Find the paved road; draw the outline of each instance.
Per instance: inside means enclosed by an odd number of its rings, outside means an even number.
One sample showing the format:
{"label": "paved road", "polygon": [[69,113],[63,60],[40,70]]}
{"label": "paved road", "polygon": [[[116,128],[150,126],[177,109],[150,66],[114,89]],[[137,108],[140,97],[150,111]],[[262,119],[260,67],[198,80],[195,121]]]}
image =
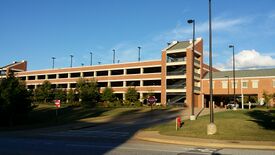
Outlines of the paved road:
{"label": "paved road", "polygon": [[18,154],[39,155],[71,154],[117,154],[140,154],[144,155],[165,154],[187,155],[216,154],[247,154],[251,155],[255,154],[271,154],[275,155],[273,151],[253,150],[221,149],[205,148],[201,148],[179,145],[165,144],[142,141],[133,138],[133,135],[141,129],[149,126],[149,125],[172,120],[178,115],[179,111],[167,111],[163,112],[158,112],[143,114],[133,113],[130,118],[129,116],[118,117],[108,122],[98,124],[92,123],[76,128],[58,127],[54,128],[13,132],[0,133],[0,155]]}

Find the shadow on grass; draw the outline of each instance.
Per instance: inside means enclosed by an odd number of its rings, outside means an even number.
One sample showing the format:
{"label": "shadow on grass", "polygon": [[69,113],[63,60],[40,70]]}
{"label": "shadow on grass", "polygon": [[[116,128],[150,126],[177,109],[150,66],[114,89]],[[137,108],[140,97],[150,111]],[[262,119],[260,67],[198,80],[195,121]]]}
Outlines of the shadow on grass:
{"label": "shadow on grass", "polygon": [[[165,123],[175,119],[183,109],[158,109],[150,110],[142,108],[125,109],[123,109],[116,113],[112,113],[112,117],[104,122],[96,122],[76,119],[76,120],[71,119],[71,126],[65,125],[52,127],[55,129],[48,128],[44,128],[33,130],[26,130],[22,132],[6,134],[7,137],[12,138],[12,136],[17,138],[21,137],[25,138],[21,142],[17,140],[10,143],[5,143],[5,146],[0,146],[0,148],[7,148],[14,146],[22,150],[32,150],[36,153],[40,154],[39,150],[43,149],[45,154],[105,154],[115,149],[126,142],[134,136],[138,131],[161,123]],[[109,108],[96,109],[92,112],[93,109],[86,109],[91,111],[89,115],[85,109],[78,109],[63,108],[60,114],[60,117],[68,117],[70,113],[76,110],[74,113],[74,118],[79,118],[86,114],[85,117],[96,116],[102,116],[109,112]],[[46,111],[42,108],[40,112],[47,114],[55,115],[55,110],[53,109]],[[17,149],[9,149],[11,153]],[[53,145],[45,145],[50,142]],[[28,142],[33,142],[30,146]],[[39,144],[35,142],[39,140]],[[31,149],[36,147],[36,150]],[[58,148],[54,145],[60,146]],[[24,144],[28,143],[28,145]]]}
{"label": "shadow on grass", "polygon": [[259,125],[263,127],[265,129],[270,130],[274,130],[275,128],[275,110],[265,110],[267,111],[261,110],[255,110],[247,112],[247,116],[248,115],[254,119],[249,121],[251,121],[255,122]]}

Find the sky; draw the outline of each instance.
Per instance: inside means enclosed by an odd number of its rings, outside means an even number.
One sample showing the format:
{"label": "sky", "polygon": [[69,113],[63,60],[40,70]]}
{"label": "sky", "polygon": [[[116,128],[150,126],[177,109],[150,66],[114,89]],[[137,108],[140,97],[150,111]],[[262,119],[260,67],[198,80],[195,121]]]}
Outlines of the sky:
{"label": "sky", "polygon": [[[141,46],[141,60],[156,60],[161,58],[161,50],[165,48],[168,42],[176,40],[180,41],[192,39],[192,26],[186,22],[189,19],[194,19],[196,23],[196,37],[202,37],[204,42],[204,62],[208,63],[209,44],[208,43],[208,0],[0,0],[0,67],[13,62],[25,60],[28,62],[28,70],[35,70],[52,68],[52,57],[55,57],[55,68],[62,68],[70,66],[70,55],[73,55],[73,66],[90,65],[90,52],[93,52],[93,65],[102,64],[111,64],[113,54],[112,49],[116,49],[116,62],[118,59],[121,63],[128,62],[133,62],[138,60],[138,46]],[[235,48],[236,69],[264,68],[268,67],[275,68],[275,0],[212,0],[213,49],[213,66],[223,70],[227,70],[232,68],[232,49],[227,48],[229,44],[233,44]]]}

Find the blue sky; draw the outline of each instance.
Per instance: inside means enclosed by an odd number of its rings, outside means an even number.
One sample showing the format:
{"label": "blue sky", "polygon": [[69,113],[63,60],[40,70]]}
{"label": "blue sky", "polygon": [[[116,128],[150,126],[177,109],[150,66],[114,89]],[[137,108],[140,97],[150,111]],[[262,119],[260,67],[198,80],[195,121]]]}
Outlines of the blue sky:
{"label": "blue sky", "polygon": [[[116,49],[116,59],[122,62],[131,62],[137,60],[137,47],[141,45],[142,60],[151,60],[160,59],[161,51],[166,45],[166,43],[175,40],[189,40],[192,36],[192,27],[186,23],[186,20],[191,18],[196,20],[196,36],[204,38],[205,62],[208,63],[208,0],[112,0],[19,0],[0,0],[0,67],[15,61],[28,60],[28,70],[46,69],[52,67],[52,61],[51,57],[56,57],[55,65],[57,69],[70,66],[70,59],[69,55],[74,55],[73,66],[90,65],[90,52],[93,52],[93,61],[96,65],[99,61],[103,64],[108,64],[112,63],[112,49]],[[275,67],[275,0],[212,0],[213,36],[213,62],[215,66],[221,69],[231,68],[232,50],[228,48],[228,44],[235,44],[236,64],[237,68],[250,68]]]}

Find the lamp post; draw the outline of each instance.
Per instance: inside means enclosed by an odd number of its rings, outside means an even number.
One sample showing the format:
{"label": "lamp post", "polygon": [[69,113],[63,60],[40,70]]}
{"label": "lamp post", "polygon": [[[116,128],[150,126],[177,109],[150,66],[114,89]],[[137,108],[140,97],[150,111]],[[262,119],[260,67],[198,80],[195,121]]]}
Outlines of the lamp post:
{"label": "lamp post", "polygon": [[229,45],[229,48],[232,48],[233,54],[233,92],[234,98],[233,103],[234,101],[234,106],[236,109],[236,100],[235,87],[236,83],[235,82],[235,58],[234,49],[234,45]]}
{"label": "lamp post", "polygon": [[90,64],[92,67],[92,57],[93,53],[91,52],[90,51],[90,55],[91,61],[90,59]]}
{"label": "lamp post", "polygon": [[138,61],[140,62],[141,59],[140,54],[141,47],[139,45],[138,50]]}
{"label": "lamp post", "polygon": [[115,64],[115,49],[111,50],[113,51],[113,64]]}
{"label": "lamp post", "polygon": [[193,19],[189,19],[187,22],[188,24],[192,24],[193,26],[193,32],[192,47],[192,74],[191,72],[192,78],[192,92],[191,107],[191,111],[190,120],[195,120],[196,118],[194,114],[194,85],[195,87],[194,82],[194,62],[195,46],[194,48],[195,44],[195,20]]}
{"label": "lamp post", "polygon": [[209,79],[210,87],[209,85],[210,91],[210,106],[209,104],[210,110],[210,122],[207,127],[207,133],[208,135],[212,135],[216,133],[217,132],[217,128],[215,124],[214,123],[213,103],[213,88],[212,69],[212,30],[211,7],[211,0],[209,0]]}
{"label": "lamp post", "polygon": [[56,58],[54,57],[52,57],[52,69],[54,69],[55,61]]}
{"label": "lamp post", "polygon": [[223,77],[227,78],[227,90],[228,88],[227,92],[227,96],[229,99],[229,76],[225,76]]}
{"label": "lamp post", "polygon": [[70,67],[72,67],[73,59],[73,55],[70,55],[71,58]]}

